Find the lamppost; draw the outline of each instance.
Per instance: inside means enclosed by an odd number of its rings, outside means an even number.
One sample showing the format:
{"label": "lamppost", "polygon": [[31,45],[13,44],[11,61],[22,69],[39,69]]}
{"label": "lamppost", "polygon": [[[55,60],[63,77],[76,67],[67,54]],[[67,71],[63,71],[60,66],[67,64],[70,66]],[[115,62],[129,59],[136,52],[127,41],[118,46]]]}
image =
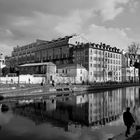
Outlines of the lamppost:
{"label": "lamppost", "polygon": [[0,84],[1,82],[1,72],[2,74],[1,65],[1,61],[0,64]]}
{"label": "lamppost", "polygon": [[103,50],[103,77],[104,83],[107,79],[107,59],[108,61],[106,54],[105,55],[105,50]]}
{"label": "lamppost", "polygon": [[105,56],[106,58],[105,53],[105,45],[103,43],[103,80],[105,83],[105,74],[106,62],[105,64],[106,59]]}
{"label": "lamppost", "polygon": [[0,82],[1,84],[1,80],[2,70],[2,61],[3,63],[2,56],[3,54],[1,52],[0,57]]}

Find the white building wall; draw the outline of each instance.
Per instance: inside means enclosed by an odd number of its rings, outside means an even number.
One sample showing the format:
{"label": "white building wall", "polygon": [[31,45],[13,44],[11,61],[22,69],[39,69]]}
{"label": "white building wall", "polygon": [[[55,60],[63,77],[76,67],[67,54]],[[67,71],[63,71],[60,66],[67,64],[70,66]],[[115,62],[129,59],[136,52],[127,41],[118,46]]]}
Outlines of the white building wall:
{"label": "white building wall", "polygon": [[78,74],[77,73],[76,69],[64,67],[63,68],[59,68],[57,69],[58,73],[64,75],[74,77]]}
{"label": "white building wall", "polygon": [[61,80],[66,81],[63,83],[71,83],[69,82],[74,83],[82,83],[84,82],[82,81],[87,82],[88,74],[87,75],[87,70],[85,68],[81,67],[75,67],[75,69],[72,65],[72,67],[65,66],[67,67],[59,68],[58,69],[58,75],[60,75],[61,79],[60,77],[61,81],[60,80],[56,80],[60,82],[63,81]]}
{"label": "white building wall", "polygon": [[19,80],[19,83],[26,84],[30,84],[28,83],[35,84],[39,84],[46,79],[44,78],[46,77],[35,77],[32,75],[21,75],[20,74],[19,79],[17,78],[19,77],[0,77],[0,82],[5,84],[5,83],[9,84],[7,83],[11,84],[18,83],[18,80]]}
{"label": "white building wall", "polygon": [[[114,52],[106,50],[105,50],[94,48],[89,48],[89,77],[89,82],[102,82],[111,80],[112,81],[116,81],[121,82],[122,80],[122,74],[121,67],[122,69],[121,55],[122,54]],[[112,75],[110,76],[109,74],[111,71]]]}
{"label": "white building wall", "polygon": [[5,63],[5,59],[2,57],[0,57],[0,69],[4,68],[6,66]]}
{"label": "white building wall", "polygon": [[87,70],[82,68],[78,68],[77,71],[76,81],[77,83],[81,83],[86,82],[88,78],[87,75]]}

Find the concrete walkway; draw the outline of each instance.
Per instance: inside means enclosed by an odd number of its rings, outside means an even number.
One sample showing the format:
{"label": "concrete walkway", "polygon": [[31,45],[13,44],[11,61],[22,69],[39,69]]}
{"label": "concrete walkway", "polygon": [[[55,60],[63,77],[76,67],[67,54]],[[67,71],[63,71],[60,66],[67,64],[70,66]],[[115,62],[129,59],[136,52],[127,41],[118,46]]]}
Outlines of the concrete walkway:
{"label": "concrete walkway", "polygon": [[133,136],[127,139],[128,140],[140,140],[140,130],[138,130]]}
{"label": "concrete walkway", "polygon": [[125,132],[123,132],[109,140],[140,140],[140,130],[137,131],[134,129],[131,130],[131,135],[128,136],[130,137],[125,137]]}

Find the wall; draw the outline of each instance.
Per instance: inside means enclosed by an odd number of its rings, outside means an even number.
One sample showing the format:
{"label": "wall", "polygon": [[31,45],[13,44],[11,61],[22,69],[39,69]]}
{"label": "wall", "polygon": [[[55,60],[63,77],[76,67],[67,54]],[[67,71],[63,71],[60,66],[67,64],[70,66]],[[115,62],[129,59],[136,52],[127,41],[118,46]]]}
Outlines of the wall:
{"label": "wall", "polygon": [[[32,75],[20,75],[19,77],[19,81],[20,83],[24,83],[29,84],[27,83],[35,84],[39,84],[46,79],[44,78],[46,77],[35,77]],[[10,83],[8,84],[18,83],[18,77],[0,77],[0,82],[3,83]]]}
{"label": "wall", "polygon": [[79,68],[75,67],[77,68],[69,67],[64,67],[62,68],[58,68],[58,74],[62,76],[59,76],[62,78],[59,78],[65,80],[63,81],[68,81],[65,83],[70,83],[68,82],[75,83],[80,83],[87,82],[88,74],[87,70],[84,68]]}
{"label": "wall", "polygon": [[59,68],[57,69],[59,74],[63,74],[68,76],[69,77],[76,77],[77,73],[76,74],[76,69],[72,68],[68,67],[70,68],[66,67],[62,67],[64,68]]}
{"label": "wall", "polygon": [[[87,82],[88,80],[88,74],[87,70],[82,68],[78,68],[77,71],[77,76],[76,77],[77,83]],[[81,78],[82,78],[82,79],[81,80]]]}
{"label": "wall", "polygon": [[139,78],[138,69],[133,67],[126,67],[128,68],[123,68],[122,71],[122,82],[127,82],[125,81],[130,82],[135,82],[133,81],[138,82],[139,80]]}

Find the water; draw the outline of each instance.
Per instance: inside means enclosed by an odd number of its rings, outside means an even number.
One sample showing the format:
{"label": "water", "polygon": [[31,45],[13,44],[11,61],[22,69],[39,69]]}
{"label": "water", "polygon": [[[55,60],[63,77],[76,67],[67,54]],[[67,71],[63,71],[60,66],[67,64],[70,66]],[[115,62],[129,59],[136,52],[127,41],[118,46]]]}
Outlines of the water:
{"label": "water", "polygon": [[60,139],[67,140],[88,140],[92,139],[97,140],[105,140],[109,137],[123,133],[125,129],[122,118],[122,114],[126,107],[130,106],[132,112],[134,108],[139,110],[140,102],[140,98],[139,87],[126,87],[128,88],[115,89],[115,90],[96,93],[87,93],[75,96],[60,97],[54,96],[48,99],[38,100],[35,101],[31,100],[25,101],[26,100],[18,101],[19,100],[14,101],[10,100],[11,101],[4,101],[4,104],[8,106],[9,110],[4,112],[0,110],[0,140],[10,140],[12,139],[17,140],[26,140],[30,139],[39,140],[56,140]]}

